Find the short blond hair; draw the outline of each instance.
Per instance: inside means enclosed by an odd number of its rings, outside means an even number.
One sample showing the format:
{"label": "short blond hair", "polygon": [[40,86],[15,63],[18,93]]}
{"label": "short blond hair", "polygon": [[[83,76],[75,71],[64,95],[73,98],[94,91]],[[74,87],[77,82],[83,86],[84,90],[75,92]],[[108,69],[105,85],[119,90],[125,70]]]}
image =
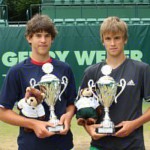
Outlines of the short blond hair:
{"label": "short blond hair", "polygon": [[127,40],[128,38],[128,29],[127,25],[124,21],[119,18],[115,16],[111,16],[113,17],[109,17],[105,19],[104,20],[100,27],[100,35],[102,43],[103,41],[103,35],[106,33],[112,33],[117,34],[115,33],[121,32],[123,34],[124,40]]}

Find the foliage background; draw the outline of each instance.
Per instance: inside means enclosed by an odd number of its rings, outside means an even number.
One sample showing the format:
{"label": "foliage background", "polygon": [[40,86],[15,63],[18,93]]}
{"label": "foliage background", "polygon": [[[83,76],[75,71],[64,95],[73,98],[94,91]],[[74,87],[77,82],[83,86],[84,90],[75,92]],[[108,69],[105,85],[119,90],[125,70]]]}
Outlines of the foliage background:
{"label": "foliage background", "polygon": [[[8,20],[11,21],[26,21],[28,18],[26,14],[26,11],[29,10],[31,4],[40,4],[41,2],[41,0],[4,0],[3,3],[4,4],[8,6]],[[35,8],[34,12],[36,13],[37,11]]]}

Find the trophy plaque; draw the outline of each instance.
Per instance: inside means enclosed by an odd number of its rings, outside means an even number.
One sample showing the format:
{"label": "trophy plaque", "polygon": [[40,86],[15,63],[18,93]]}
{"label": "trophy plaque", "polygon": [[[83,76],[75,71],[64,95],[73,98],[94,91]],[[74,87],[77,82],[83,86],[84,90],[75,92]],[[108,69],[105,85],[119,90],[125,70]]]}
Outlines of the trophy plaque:
{"label": "trophy plaque", "polygon": [[[123,79],[121,79],[119,84],[115,82],[115,80],[110,76],[108,75],[110,74],[112,70],[111,66],[107,65],[104,65],[101,70],[104,75],[105,76],[100,77],[98,81],[95,84],[93,80],[89,80],[88,84],[89,88],[91,91],[92,93],[92,88],[95,88],[95,93],[93,92],[94,95],[104,108],[105,115],[104,116],[103,121],[99,124],[102,124],[102,127],[97,128],[97,133],[104,134],[113,134],[115,132],[115,128],[114,124],[111,120],[109,114],[109,108],[113,102],[117,103],[117,99],[120,94],[122,93],[125,88],[126,84],[126,81]],[[119,93],[117,95],[117,88],[120,87],[121,87],[121,89]]]}
{"label": "trophy plaque", "polygon": [[[59,100],[61,101],[61,96],[62,94],[65,90],[67,86],[68,82],[68,81],[67,77],[63,76],[61,81],[59,78],[52,74],[51,73],[53,70],[53,65],[51,63],[47,63],[42,66],[42,69],[45,74],[41,79],[39,83],[37,84],[39,85],[41,90],[44,91],[44,92],[46,96],[45,101],[46,103],[49,107],[50,112],[49,121],[50,122],[54,124],[54,127],[48,127],[48,130],[54,132],[58,132],[64,129],[63,125],[59,125],[59,120],[56,115],[55,112],[55,105],[58,99]],[[64,85],[63,90],[62,88],[62,92],[61,90],[61,86]]]}

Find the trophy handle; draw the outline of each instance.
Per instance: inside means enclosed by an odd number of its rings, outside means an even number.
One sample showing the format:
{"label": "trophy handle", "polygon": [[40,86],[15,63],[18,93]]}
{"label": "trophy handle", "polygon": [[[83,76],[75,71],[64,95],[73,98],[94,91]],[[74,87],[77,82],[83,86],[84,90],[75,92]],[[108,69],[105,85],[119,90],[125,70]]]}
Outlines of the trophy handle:
{"label": "trophy handle", "polygon": [[36,80],[33,78],[31,78],[30,81],[30,86],[34,88],[35,87],[39,85],[37,83],[36,85]]}
{"label": "trophy handle", "polygon": [[124,90],[126,86],[126,82],[125,79],[121,79],[120,82],[120,84],[118,86],[122,87],[121,88],[120,92],[115,96],[115,103],[117,103],[117,99],[123,91]]}
{"label": "trophy handle", "polygon": [[65,85],[64,86],[64,87],[60,94],[59,95],[59,99],[61,102],[61,96],[65,90],[68,84],[68,79],[65,75],[64,77],[63,75],[61,84]]}
{"label": "trophy handle", "polygon": [[93,92],[92,88],[95,88],[95,85],[93,80],[91,78],[88,82],[88,87],[89,89],[92,93],[94,97],[98,100],[98,96]]}
{"label": "trophy handle", "polygon": [[81,88],[79,85],[77,96],[76,98],[76,102],[79,98],[81,94],[81,90],[80,92]]}

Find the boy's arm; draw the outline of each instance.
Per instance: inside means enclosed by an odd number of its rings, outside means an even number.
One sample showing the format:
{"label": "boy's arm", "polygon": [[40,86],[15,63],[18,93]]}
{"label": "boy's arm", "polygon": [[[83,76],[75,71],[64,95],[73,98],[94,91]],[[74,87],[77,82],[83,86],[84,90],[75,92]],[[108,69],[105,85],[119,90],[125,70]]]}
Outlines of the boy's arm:
{"label": "boy's arm", "polygon": [[64,126],[64,130],[59,132],[61,133],[59,134],[65,134],[63,135],[67,134],[68,130],[70,129],[71,121],[75,113],[76,108],[75,107],[72,103],[71,105],[69,105],[66,109],[66,113],[61,116],[60,120],[60,124],[63,124]]}
{"label": "boy's arm", "polygon": [[19,115],[15,112],[9,109],[4,108],[0,107],[0,120],[6,123],[17,126],[29,128],[33,130],[34,130],[35,133],[37,137],[42,138],[48,137],[54,135],[54,133],[48,131],[46,127],[48,126],[52,126],[52,124],[48,122],[39,121],[34,119],[30,119]]}
{"label": "boy's arm", "polygon": [[121,127],[121,128],[116,134],[115,132],[115,136],[120,137],[125,137],[132,133],[132,132],[141,126],[145,123],[149,121],[150,121],[150,108],[147,109],[147,110],[143,115],[136,119],[131,121],[124,121],[120,123],[117,125],[115,126],[117,127]]}

